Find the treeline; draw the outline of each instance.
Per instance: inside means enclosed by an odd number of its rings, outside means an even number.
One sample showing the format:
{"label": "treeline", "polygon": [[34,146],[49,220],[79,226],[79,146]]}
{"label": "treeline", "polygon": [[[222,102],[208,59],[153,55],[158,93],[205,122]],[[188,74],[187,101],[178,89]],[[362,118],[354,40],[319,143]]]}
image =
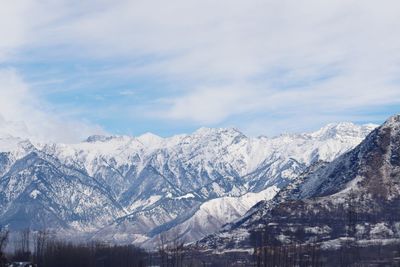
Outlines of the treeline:
{"label": "treeline", "polygon": [[[152,252],[149,252],[132,245],[112,245],[99,242],[81,243],[68,242],[68,241],[57,239],[55,233],[46,230],[40,231],[32,231],[27,229],[12,233],[12,239],[8,230],[0,228],[0,267],[4,267],[13,262],[30,262],[40,267],[130,267],[153,266],[169,267],[200,266],[204,266],[204,261],[196,258],[198,254],[201,259],[202,255],[184,246],[184,242],[177,235],[171,236],[161,235],[158,243]],[[9,246],[5,254],[5,249],[8,243]]]}
{"label": "treeline", "polygon": [[7,246],[9,235],[9,231],[5,229],[0,226],[0,267],[2,267],[6,266],[7,262],[7,258],[4,251],[6,246]]}
{"label": "treeline", "polygon": [[5,253],[5,249],[9,240],[9,231],[2,229],[0,232],[0,267],[5,267],[11,262],[16,262],[20,261],[33,263],[40,267],[104,267],[108,266],[123,267],[135,267],[148,266],[151,259],[150,255],[144,250],[132,245],[112,245],[95,242],[79,244],[56,239],[54,234],[47,231],[42,231],[32,232],[28,229],[16,233],[14,244],[14,251],[10,253]]}
{"label": "treeline", "polygon": [[101,267],[105,266],[126,267],[132,267],[147,266],[146,261],[148,260],[147,255],[144,251],[132,245],[126,246],[111,246],[97,243],[87,244],[76,244],[60,241],[50,241],[45,247],[43,251],[39,254],[34,255],[33,262],[38,264],[41,267],[65,267],[71,266],[82,267]]}
{"label": "treeline", "polygon": [[322,257],[321,256],[321,249],[317,243],[299,244],[295,243],[291,244],[283,244],[276,239],[274,233],[273,228],[267,226],[259,231],[252,231],[250,238],[254,248],[254,265],[258,267],[272,267],[279,266],[283,267],[298,266],[306,266],[315,267],[324,266]]}

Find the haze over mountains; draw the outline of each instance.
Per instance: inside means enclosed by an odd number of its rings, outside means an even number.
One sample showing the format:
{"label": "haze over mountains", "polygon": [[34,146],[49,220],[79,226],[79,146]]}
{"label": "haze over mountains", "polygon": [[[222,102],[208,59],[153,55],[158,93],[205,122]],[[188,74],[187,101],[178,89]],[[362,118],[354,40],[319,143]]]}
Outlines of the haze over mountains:
{"label": "haze over mountains", "polygon": [[151,246],[160,234],[178,235],[187,242],[195,241],[219,230],[221,226],[241,217],[259,201],[271,199],[311,165],[321,161],[331,161],[357,146],[376,126],[372,125],[355,125],[351,123],[328,124],[316,132],[300,134],[285,134],[270,138],[265,137],[249,138],[236,129],[220,129],[202,128],[191,134],[162,138],[149,133],[138,137],[120,136],[91,136],[85,141],[75,144],[39,143],[28,140],[22,133],[20,138],[15,132],[8,133],[4,126],[0,132],[0,224],[16,229],[29,227],[33,229],[57,229],[60,234],[92,239],[99,238],[120,243],[132,243]]}

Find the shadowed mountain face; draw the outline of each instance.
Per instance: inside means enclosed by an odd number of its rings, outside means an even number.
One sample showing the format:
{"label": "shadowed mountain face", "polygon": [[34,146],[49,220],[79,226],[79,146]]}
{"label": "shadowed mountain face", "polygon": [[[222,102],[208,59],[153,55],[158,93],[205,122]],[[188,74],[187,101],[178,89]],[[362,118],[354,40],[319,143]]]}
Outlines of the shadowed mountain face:
{"label": "shadowed mountain face", "polygon": [[329,125],[313,133],[270,137],[249,138],[235,129],[215,129],[201,128],[193,134],[162,138],[148,133],[139,137],[115,136],[93,136],[78,144],[36,144],[10,136],[0,138],[0,167],[0,223],[15,229],[30,227],[34,229],[49,228],[61,230],[67,234],[76,233],[122,243],[152,243],[160,233],[181,233],[185,241],[194,241],[216,231],[223,225],[242,216],[251,207],[259,201],[272,198],[281,188],[291,183],[311,164],[315,164],[321,160],[330,161],[357,146],[375,126],[359,126],[347,123]]}
{"label": "shadowed mountain face", "polygon": [[271,242],[284,243],[295,243],[322,242],[326,246],[333,245],[342,237],[351,237],[361,242],[370,242],[384,239],[388,240],[400,238],[400,114],[390,118],[380,127],[371,132],[360,145],[329,163],[319,162],[310,167],[307,172],[300,176],[292,183],[278,193],[273,200],[259,203],[255,206],[243,217],[234,223],[227,226],[223,232],[208,237],[199,242],[199,245],[207,247],[230,247],[234,244],[228,241],[231,237],[238,242],[239,246],[250,246],[250,236],[255,237],[259,233],[267,231],[271,236]]}
{"label": "shadowed mountain face", "polygon": [[116,218],[123,214],[123,209],[115,200],[105,187],[92,178],[78,170],[65,167],[56,159],[38,152],[31,152],[14,163],[0,181],[0,207],[2,208],[1,223],[16,229],[30,227],[35,229],[47,227],[58,228],[72,228],[73,223],[79,223],[81,227],[89,230],[101,225],[110,218]]}

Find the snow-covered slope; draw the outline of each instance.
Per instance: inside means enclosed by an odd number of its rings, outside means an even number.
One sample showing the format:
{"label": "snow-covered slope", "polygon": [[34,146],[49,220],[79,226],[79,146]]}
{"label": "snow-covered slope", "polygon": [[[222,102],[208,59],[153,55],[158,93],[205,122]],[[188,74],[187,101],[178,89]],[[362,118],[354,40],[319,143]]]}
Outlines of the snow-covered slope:
{"label": "snow-covered slope", "polygon": [[[85,232],[92,231],[120,242],[142,242],[155,239],[159,233],[178,231],[185,234],[184,238],[191,241],[217,230],[220,226],[237,218],[258,201],[270,197],[272,193],[287,185],[310,165],[320,160],[330,161],[356,146],[376,126],[370,125],[359,126],[349,123],[329,124],[314,133],[285,135],[269,138],[265,137],[249,138],[236,129],[220,129],[202,128],[189,135],[178,135],[165,139],[149,133],[138,137],[122,136],[91,136],[86,141],[75,144],[34,144],[17,137],[0,135],[0,142],[12,137],[16,144],[9,147],[1,146],[0,169],[0,200],[1,206],[0,223],[8,223],[12,226],[19,226],[18,219],[23,214],[27,224],[36,227],[60,227]],[[25,214],[44,214],[40,223]],[[35,205],[24,205],[25,201]],[[65,192],[56,190],[66,188]]]}
{"label": "snow-covered slope", "polygon": [[224,231],[203,239],[199,244],[208,248],[214,247],[225,248],[238,244],[242,247],[250,246],[250,236],[254,237],[266,231],[271,235],[270,242],[293,243],[321,242],[323,246],[334,240],[338,240],[351,237],[356,242],[370,242],[385,239],[399,240],[400,230],[400,114],[390,118],[381,126],[370,133],[363,142],[350,151],[338,157],[331,162],[317,162],[303,174],[281,191],[270,201],[264,201],[251,208],[242,218],[225,227]]}
{"label": "snow-covered slope", "polygon": [[[267,201],[273,198],[279,190],[276,186],[272,186],[258,193],[249,192],[239,197],[230,197],[228,196],[217,198],[207,201],[201,205],[197,211],[185,221],[176,225],[176,226],[164,232],[164,234],[172,240],[173,238],[178,237],[187,242],[192,242],[198,240],[219,229],[228,222],[230,222],[244,215],[252,206],[261,201]],[[151,245],[157,240],[154,238],[144,243]]]}

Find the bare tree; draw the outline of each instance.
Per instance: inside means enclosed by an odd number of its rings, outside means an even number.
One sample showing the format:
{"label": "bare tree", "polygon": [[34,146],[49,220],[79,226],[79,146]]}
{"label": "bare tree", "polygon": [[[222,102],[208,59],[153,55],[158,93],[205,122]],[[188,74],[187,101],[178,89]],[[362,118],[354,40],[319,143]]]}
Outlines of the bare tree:
{"label": "bare tree", "polygon": [[30,261],[31,257],[31,252],[30,247],[31,235],[30,237],[31,232],[29,228],[22,230],[19,233],[18,239],[16,240],[15,251],[14,256],[15,260],[22,261]]}
{"label": "bare tree", "polygon": [[0,267],[2,267],[6,266],[6,262],[7,262],[4,251],[6,246],[7,246],[9,236],[9,232],[8,229],[2,228],[0,225]]}
{"label": "bare tree", "polygon": [[34,257],[34,261],[40,266],[44,265],[45,258],[44,256],[45,250],[48,244],[48,240],[50,236],[50,232],[46,230],[40,230],[33,234]]}
{"label": "bare tree", "polygon": [[184,239],[181,238],[178,231],[177,230],[173,232],[173,239],[169,246],[169,250],[171,255],[172,265],[174,267],[183,267],[185,249],[184,245],[185,243]]}
{"label": "bare tree", "polygon": [[345,208],[345,234],[346,238],[345,243],[341,245],[340,252],[340,258],[341,266],[349,266],[355,262],[359,261],[360,257],[359,248],[357,242],[357,224],[360,218],[357,209],[358,204],[359,206],[359,199],[357,199],[357,196],[353,189],[351,189],[346,199]]}
{"label": "bare tree", "polygon": [[158,242],[158,250],[160,257],[160,263],[162,267],[167,266],[168,266],[168,261],[167,244],[167,239],[165,233],[163,233],[159,235]]}
{"label": "bare tree", "polygon": [[163,233],[159,235],[158,244],[158,250],[160,258],[160,265],[163,266],[180,267],[184,266],[184,262],[185,254],[187,251],[184,245],[185,241],[181,237],[178,230],[169,232],[169,234]]}

